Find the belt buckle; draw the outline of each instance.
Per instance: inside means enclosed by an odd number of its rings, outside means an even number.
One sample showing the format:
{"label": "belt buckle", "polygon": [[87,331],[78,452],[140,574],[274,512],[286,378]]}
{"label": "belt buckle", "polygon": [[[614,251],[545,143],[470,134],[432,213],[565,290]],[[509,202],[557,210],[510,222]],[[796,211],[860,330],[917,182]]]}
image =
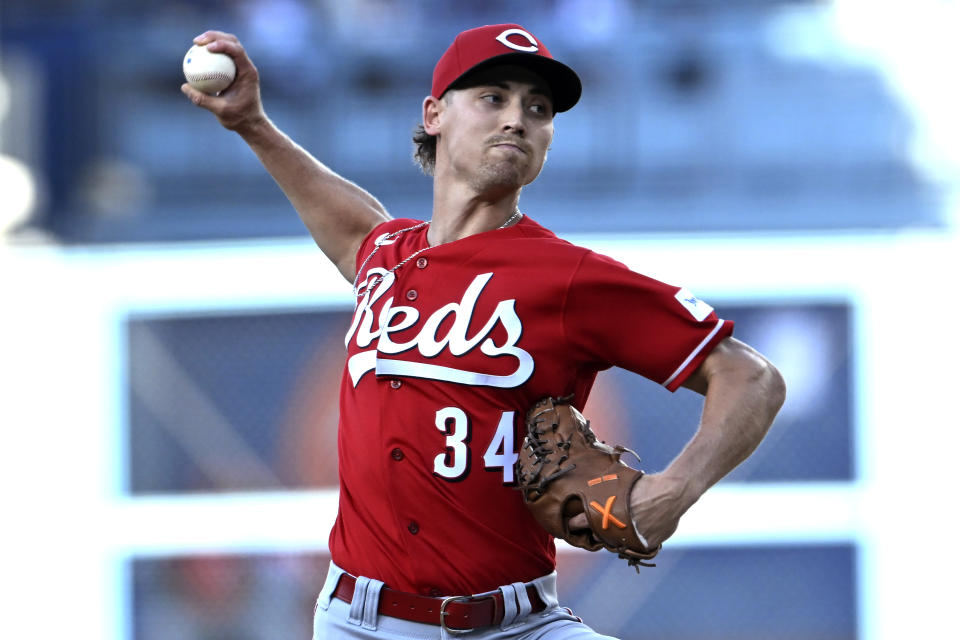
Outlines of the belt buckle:
{"label": "belt buckle", "polygon": [[468,633],[475,629],[452,629],[446,625],[445,617],[450,614],[445,610],[447,605],[454,601],[462,600],[467,601],[471,600],[472,596],[448,596],[443,599],[440,605],[440,625],[441,629],[446,631],[451,634],[458,635]]}

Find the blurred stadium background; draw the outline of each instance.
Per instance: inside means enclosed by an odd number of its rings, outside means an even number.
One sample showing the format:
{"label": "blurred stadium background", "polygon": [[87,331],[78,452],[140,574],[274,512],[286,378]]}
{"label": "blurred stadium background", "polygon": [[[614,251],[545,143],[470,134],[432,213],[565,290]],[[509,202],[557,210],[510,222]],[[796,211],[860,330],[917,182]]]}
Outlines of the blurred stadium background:
{"label": "blurred stadium background", "polygon": [[[336,510],[335,411],[343,334],[351,308],[349,289],[313,246],[291,208],[243,143],[179,94],[181,60],[194,35],[213,27],[238,33],[261,72],[265,107],[277,124],[322,160],[377,194],[395,216],[428,217],[431,185],[410,163],[411,137],[434,62],[458,30],[486,23],[520,22],[542,37],[585,81],[581,105],[557,118],[557,134],[545,172],[522,196],[522,210],[567,238],[613,255],[639,271],[692,288],[738,324],[737,335],[768,354],[787,377],[790,399],[759,452],[693,507],[655,569],[635,575],[610,557],[561,550],[562,598],[598,630],[627,639],[896,639],[950,635],[958,560],[952,546],[957,430],[951,369],[959,353],[951,325],[960,314],[948,273],[956,273],[960,107],[956,83],[958,3],[941,1],[581,0],[456,2],[439,0],[213,0],[155,3],[113,0],[2,0],[0,15],[0,406],[4,616],[0,636],[21,638],[76,637],[110,640],[308,638],[313,601],[326,568],[326,538]],[[606,432],[643,450],[649,471],[665,466],[696,426],[698,399],[614,370],[602,375],[587,411]]]}

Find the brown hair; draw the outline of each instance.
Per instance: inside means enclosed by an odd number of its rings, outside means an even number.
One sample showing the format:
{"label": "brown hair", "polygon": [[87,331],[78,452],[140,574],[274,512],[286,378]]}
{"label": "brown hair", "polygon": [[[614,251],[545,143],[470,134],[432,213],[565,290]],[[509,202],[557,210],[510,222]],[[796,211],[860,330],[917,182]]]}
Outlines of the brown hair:
{"label": "brown hair", "polygon": [[434,172],[436,160],[437,136],[429,134],[425,131],[423,123],[417,125],[414,130],[412,139],[415,146],[413,157],[414,163],[417,164],[425,175],[432,176]]}

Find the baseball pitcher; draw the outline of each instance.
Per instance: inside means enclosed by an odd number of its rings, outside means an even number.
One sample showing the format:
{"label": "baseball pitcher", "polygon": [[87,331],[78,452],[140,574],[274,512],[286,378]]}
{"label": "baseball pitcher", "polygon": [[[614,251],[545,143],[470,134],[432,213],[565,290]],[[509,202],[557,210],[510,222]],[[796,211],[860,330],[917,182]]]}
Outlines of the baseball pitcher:
{"label": "baseball pitcher", "polygon": [[[775,368],[755,350],[732,337],[733,325],[690,292],[634,272],[614,260],[558,238],[519,207],[521,190],[538,177],[553,139],[555,115],[573,108],[582,94],[578,74],[554,58],[540,39],[518,24],[500,24],[462,31],[437,61],[414,140],[416,160],[433,180],[433,203],[426,221],[392,218],[374,196],[323,165],[274,126],[261,106],[258,73],[236,36],[209,30],[194,42],[234,58],[237,70],[234,84],[215,97],[183,85],[182,92],[247,142],[290,200],[321,249],[351,285],[357,304],[345,340],[347,359],[340,390],[339,458],[340,508],[329,541],[332,562],[315,611],[314,638],[452,638],[582,640],[603,638],[557,601],[554,540],[558,537],[585,548],[610,550],[633,566],[648,565],[696,499],[751,454],[765,435],[784,399],[784,382]],[[665,470],[645,475],[635,468],[626,446],[600,443],[581,412],[598,372],[615,365],[674,389],[685,386],[706,396],[696,435]]]}

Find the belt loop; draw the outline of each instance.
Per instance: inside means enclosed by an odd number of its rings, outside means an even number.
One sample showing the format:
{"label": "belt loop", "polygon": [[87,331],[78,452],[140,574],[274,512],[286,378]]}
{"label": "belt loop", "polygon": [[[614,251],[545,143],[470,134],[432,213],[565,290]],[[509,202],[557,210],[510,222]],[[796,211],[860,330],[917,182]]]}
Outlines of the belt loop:
{"label": "belt loop", "polygon": [[377,619],[378,613],[380,592],[384,585],[384,582],[374,579],[370,579],[365,587],[362,623],[362,628],[373,631],[377,630]]}
{"label": "belt loop", "polygon": [[513,587],[516,594],[519,610],[517,615],[518,619],[523,619],[531,613],[532,609],[532,603],[531,603],[527,592],[525,583],[517,582],[510,585]]}
{"label": "belt loop", "polygon": [[517,621],[519,609],[517,603],[516,589],[515,584],[498,587],[501,592],[504,604],[504,616],[500,626],[502,630],[507,629]]}
{"label": "belt loop", "polygon": [[324,584],[318,596],[316,606],[325,611],[329,609],[332,595],[344,571],[331,561],[329,565],[328,573]]}
{"label": "belt loop", "polygon": [[360,626],[364,621],[364,614],[368,583],[370,582],[370,578],[362,576],[357,576],[353,596],[350,606],[347,622],[356,626]]}

